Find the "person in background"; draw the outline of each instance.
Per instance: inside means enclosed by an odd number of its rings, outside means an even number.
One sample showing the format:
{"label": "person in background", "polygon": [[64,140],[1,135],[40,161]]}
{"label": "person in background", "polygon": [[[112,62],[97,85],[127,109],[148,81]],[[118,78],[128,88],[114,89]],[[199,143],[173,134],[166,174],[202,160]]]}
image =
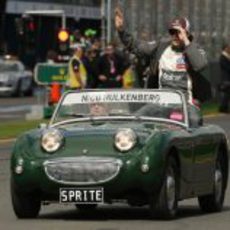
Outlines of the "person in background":
{"label": "person in background", "polygon": [[219,111],[224,113],[228,113],[229,111],[230,92],[230,47],[229,45],[225,45],[223,48],[220,58],[219,63],[220,63],[221,73],[220,93],[220,102]]}
{"label": "person in background", "polygon": [[95,46],[91,46],[91,48],[86,51],[86,56],[84,62],[87,72],[87,88],[97,88],[98,84],[98,70],[99,52],[93,47]]}
{"label": "person in background", "polygon": [[74,51],[73,55],[69,62],[68,67],[69,78],[67,84],[67,86],[71,89],[82,89],[86,87],[87,79],[87,73],[85,65],[83,62],[84,48],[82,44],[81,43],[77,43],[72,46],[72,47]]}
{"label": "person in background", "polygon": [[121,88],[122,86],[122,75],[124,71],[123,63],[123,59],[119,54],[118,56],[115,52],[114,46],[112,44],[108,44],[105,49],[105,53],[99,58],[98,69],[98,88]]}
{"label": "person in background", "polygon": [[198,124],[201,119],[194,104],[194,99],[204,101],[211,98],[211,86],[208,80],[203,76],[203,71],[207,66],[208,62],[204,50],[200,49],[198,45],[193,40],[190,30],[190,24],[187,18],[179,17],[172,20],[168,27],[169,38],[164,38],[157,42],[151,43],[153,42],[141,41],[135,40],[132,35],[127,32],[124,25],[124,17],[121,9],[117,7],[115,10],[115,26],[119,34],[119,36],[122,42],[129,51],[137,55],[138,57],[149,58],[150,62],[150,71],[153,76],[158,79],[159,88],[164,89],[180,90],[186,97],[189,107],[189,111],[191,123]]}
{"label": "person in background", "polygon": [[[56,104],[59,100],[61,96],[62,86],[57,82],[53,82],[46,87],[49,93],[48,103],[50,107]],[[51,49],[47,51],[47,58],[46,60],[47,64],[51,65],[51,66],[58,62],[58,55],[56,51]]]}

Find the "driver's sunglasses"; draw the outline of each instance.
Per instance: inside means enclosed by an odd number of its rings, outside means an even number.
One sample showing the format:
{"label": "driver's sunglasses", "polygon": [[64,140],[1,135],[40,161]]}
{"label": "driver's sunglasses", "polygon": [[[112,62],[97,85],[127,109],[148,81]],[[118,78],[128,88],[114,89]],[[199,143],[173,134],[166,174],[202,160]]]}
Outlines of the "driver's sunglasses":
{"label": "driver's sunglasses", "polygon": [[173,36],[173,35],[177,35],[181,32],[178,30],[174,29],[170,29],[169,32],[169,34]]}

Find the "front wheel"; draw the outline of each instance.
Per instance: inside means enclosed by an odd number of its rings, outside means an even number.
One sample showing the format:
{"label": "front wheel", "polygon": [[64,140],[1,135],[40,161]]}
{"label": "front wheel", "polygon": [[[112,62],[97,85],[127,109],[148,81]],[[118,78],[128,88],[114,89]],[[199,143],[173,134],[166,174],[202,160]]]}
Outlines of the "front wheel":
{"label": "front wheel", "polygon": [[222,210],[225,194],[225,185],[224,181],[226,180],[226,175],[224,168],[224,161],[220,154],[216,161],[215,171],[214,178],[213,177],[214,183],[213,181],[214,186],[212,194],[201,196],[198,197],[199,204],[202,211],[207,212],[218,212]]}
{"label": "front wheel", "polygon": [[155,218],[166,219],[172,219],[176,217],[178,205],[179,183],[179,174],[177,169],[177,165],[175,160],[173,157],[169,157],[166,166],[163,182],[158,198],[154,202],[154,199],[150,199],[150,212],[151,216]]}
{"label": "front wheel", "polygon": [[23,97],[24,95],[22,87],[23,82],[21,81],[23,80],[18,80],[17,84],[16,82],[16,87],[13,93],[12,94],[13,97]]}
{"label": "front wheel", "polygon": [[15,213],[18,218],[35,218],[38,216],[41,206],[41,201],[39,197],[34,194],[25,194],[17,192],[13,183],[12,181],[11,184],[11,196],[13,208]]}

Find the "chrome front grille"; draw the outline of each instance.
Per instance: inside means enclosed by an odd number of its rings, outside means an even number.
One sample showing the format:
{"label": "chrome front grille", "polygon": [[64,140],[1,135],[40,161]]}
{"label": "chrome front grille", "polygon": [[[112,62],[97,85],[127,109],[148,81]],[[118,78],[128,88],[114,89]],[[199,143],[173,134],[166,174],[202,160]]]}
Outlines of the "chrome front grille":
{"label": "chrome front grille", "polygon": [[44,162],[44,166],[46,174],[50,179],[56,182],[64,184],[70,184],[83,185],[101,183],[108,181],[114,178],[119,172],[122,165],[122,161],[113,158],[87,157],[76,157],[72,158],[61,158]]}

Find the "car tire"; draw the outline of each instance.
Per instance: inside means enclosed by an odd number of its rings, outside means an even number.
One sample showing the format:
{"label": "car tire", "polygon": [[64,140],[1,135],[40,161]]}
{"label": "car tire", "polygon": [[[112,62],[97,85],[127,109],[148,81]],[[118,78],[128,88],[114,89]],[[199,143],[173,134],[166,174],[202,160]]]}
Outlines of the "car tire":
{"label": "car tire", "polygon": [[25,92],[24,90],[24,96],[29,97],[33,96],[34,90],[34,85],[33,81],[31,81],[30,86]]}
{"label": "car tire", "polygon": [[20,193],[16,190],[14,185],[12,181],[11,184],[11,197],[13,208],[15,213],[18,218],[23,219],[35,218],[38,216],[41,206],[41,201],[39,197],[34,194],[26,194]]}
{"label": "car tire", "polygon": [[176,162],[174,158],[170,156],[167,161],[163,178],[163,182],[160,191],[159,196],[155,199],[150,199],[150,214],[152,218],[155,218],[168,220],[173,219],[176,217],[178,206],[179,184],[179,178],[178,167]]}
{"label": "car tire", "polygon": [[33,90],[31,89],[29,90],[25,92],[24,91],[24,96],[28,97],[32,97],[33,95]]}
{"label": "car tire", "polygon": [[227,177],[225,167],[225,163],[220,151],[220,153],[218,155],[215,166],[214,183],[213,193],[208,195],[200,196],[198,198],[199,205],[202,211],[209,213],[212,212],[219,212],[222,210],[223,206],[224,199],[225,195],[225,183],[227,179]]}
{"label": "car tire", "polygon": [[23,83],[20,79],[17,83],[15,90],[12,94],[13,97],[23,97],[24,95],[23,91],[22,90],[22,83]]}
{"label": "car tire", "polygon": [[82,204],[77,204],[75,205],[78,211],[79,210],[81,212],[88,212],[93,211],[97,208],[97,204],[84,204],[86,205]]}

